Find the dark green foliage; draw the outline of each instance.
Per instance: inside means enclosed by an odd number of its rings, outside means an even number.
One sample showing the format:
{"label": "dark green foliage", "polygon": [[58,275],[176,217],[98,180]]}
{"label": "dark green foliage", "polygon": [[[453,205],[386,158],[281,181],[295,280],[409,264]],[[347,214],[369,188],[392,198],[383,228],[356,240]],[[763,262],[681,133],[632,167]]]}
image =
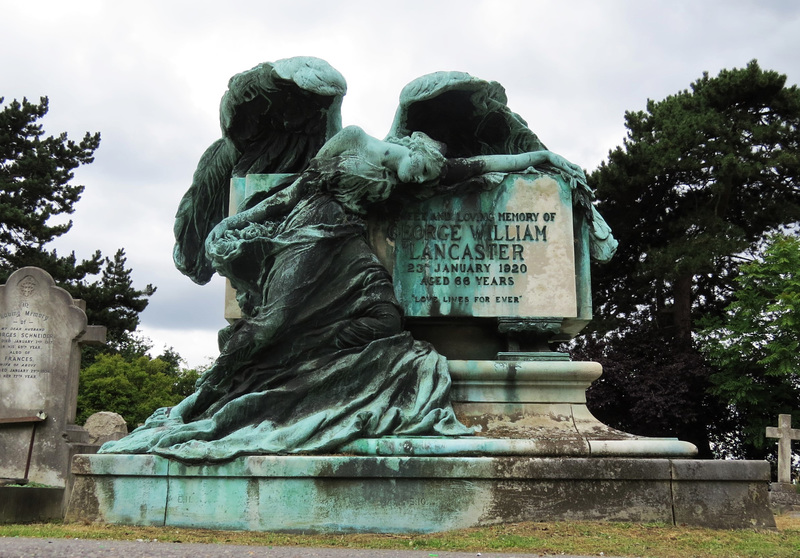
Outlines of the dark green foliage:
{"label": "dark green foliage", "polygon": [[111,411],[121,414],[128,425],[129,430],[144,422],[157,408],[175,405],[193,390],[193,386],[199,375],[196,370],[182,370],[173,363],[159,358],[153,359],[144,355],[127,358],[119,354],[112,355],[99,354],[93,364],[81,370],[78,403],[77,423],[82,425],[91,414],[101,411]]}
{"label": "dark green foliage", "polygon": [[75,297],[86,301],[89,324],[101,324],[107,326],[107,342],[105,350],[117,351],[132,341],[131,334],[138,326],[140,313],[145,309],[148,303],[147,298],[155,292],[153,285],[147,285],[144,290],[134,289],[130,275],[132,270],[126,267],[126,257],[123,249],[118,249],[113,260],[105,257],[105,263],[100,280],[90,283],[84,281],[77,283],[70,289]]}
{"label": "dark green foliage", "polygon": [[84,187],[70,184],[75,167],[93,162],[93,154],[99,145],[100,135],[87,133],[79,143],[69,140],[66,134],[45,137],[41,124],[36,123],[48,112],[48,99],[42,96],[39,104],[30,103],[25,99],[20,103],[14,100],[0,111],[0,266],[3,282],[13,270],[28,265],[43,267],[58,281],[82,278],[87,273],[98,273],[101,259],[99,252],[89,260],[77,264],[74,255],[64,258],[43,249],[44,245],[71,229],[72,222],[49,224],[50,218],[57,215],[74,213],[74,204],[79,200]]}
{"label": "dark green foliage", "polygon": [[127,334],[125,341],[119,345],[117,353],[101,348],[90,347],[83,354],[84,367],[81,371],[77,412],[77,422],[82,425],[91,414],[101,411],[117,412],[124,417],[130,430],[143,422],[156,408],[174,405],[194,392],[195,384],[204,368],[186,369],[182,358],[173,348],[167,348],[155,358],[148,356],[153,348],[151,340],[135,333]]}
{"label": "dark green foliage", "polygon": [[[693,395],[694,406],[704,399],[709,376],[708,366],[694,348],[695,320],[700,316],[719,316],[730,300],[741,255],[754,248],[770,232],[800,219],[800,90],[785,86],[786,76],[762,70],[754,60],[744,69],[724,70],[716,77],[703,76],[688,89],[659,102],[648,100],[646,111],[625,113],[628,137],[589,178],[599,200],[598,209],[610,225],[621,245],[611,265],[594,270],[596,325],[595,350],[626,362],[625,354],[650,365],[625,368],[631,382],[652,383],[652,390],[637,394],[642,413],[634,419],[643,433],[660,431],[663,424],[674,424],[674,432],[689,420],[692,440],[724,437],[724,433],[714,433],[715,424],[724,424],[725,416],[715,416],[715,404],[691,418],[685,406],[669,401],[659,390],[679,390]],[[623,386],[608,379],[606,389],[593,389],[590,396],[593,406],[607,409],[620,408]],[[652,352],[641,348],[650,344]]]}
{"label": "dark green foliage", "polygon": [[800,93],[796,87],[784,88],[785,76],[762,70],[752,61],[745,70],[723,70],[716,79],[705,75],[688,90],[659,102],[648,101],[647,112],[626,113],[628,137],[590,177],[600,201],[599,208],[621,243],[612,267],[598,270],[595,281],[602,292],[603,316],[639,314],[638,305],[648,305],[646,313],[661,312],[688,301],[675,299],[676,284],[689,277],[693,287],[691,300],[705,310],[718,310],[729,285],[729,270],[735,269],[738,255],[760,240],[766,232],[800,217]]}
{"label": "dark green foliage", "polygon": [[797,412],[800,408],[800,239],[790,236],[778,235],[771,238],[764,251],[763,258],[741,266],[734,298],[722,317],[707,320],[699,338],[701,347],[718,370],[710,376],[712,394],[729,404],[730,420],[734,422],[738,441],[738,453],[747,457],[758,458],[774,448],[774,442],[765,443],[765,427],[774,426],[777,414]]}
{"label": "dark green foliage", "polygon": [[[60,219],[54,225],[51,218],[71,214],[83,191],[84,186],[71,184],[74,170],[81,165],[91,163],[101,135],[86,133],[81,142],[70,141],[65,133],[55,136],[46,136],[39,121],[48,113],[48,98],[42,97],[38,103],[12,101],[0,110],[0,283],[4,283],[12,272],[24,266],[37,266],[48,272],[60,286],[66,289],[73,297],[85,300],[90,324],[108,327],[109,350],[117,350],[130,340],[130,334],[138,325],[139,315],[156,289],[150,285],[141,290],[133,288],[123,249],[118,250],[113,259],[104,258],[98,250],[89,260],[78,261],[74,253],[62,257],[54,250],[45,249],[46,244],[70,230],[73,222]],[[92,277],[102,273],[99,279]]]}
{"label": "dark green foliage", "polygon": [[[701,457],[711,457],[710,437],[716,438],[717,433],[730,431],[730,425],[726,420],[725,405],[708,393],[709,379],[713,370],[696,351],[675,351],[670,338],[664,338],[663,332],[644,324],[643,328],[623,333],[617,332],[608,334],[605,338],[589,337],[571,354],[574,359],[598,361],[603,367],[603,375],[587,392],[588,403],[592,412],[600,421],[625,431],[638,435],[676,437],[697,445]],[[697,426],[714,426],[710,431]]]}

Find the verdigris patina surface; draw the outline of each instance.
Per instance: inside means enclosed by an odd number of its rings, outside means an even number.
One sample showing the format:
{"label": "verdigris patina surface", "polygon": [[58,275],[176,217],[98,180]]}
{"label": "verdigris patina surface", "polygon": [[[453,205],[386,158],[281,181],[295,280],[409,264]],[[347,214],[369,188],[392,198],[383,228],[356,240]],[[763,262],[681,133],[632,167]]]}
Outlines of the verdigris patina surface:
{"label": "verdigris patina surface", "polygon": [[[323,61],[311,58],[296,58],[261,65],[231,79],[221,110],[223,136],[203,154],[191,187],[181,202],[176,222],[175,264],[196,282],[207,282],[215,271],[228,278],[236,291],[243,318],[220,333],[221,355],[198,382],[195,393],[173,409],[159,409],[144,425],[122,440],[104,445],[103,453],[152,453],[192,461],[228,460],[244,454],[331,452],[358,438],[387,436],[459,436],[473,433],[456,419],[449,401],[450,381],[446,359],[405,331],[391,276],[368,243],[365,224],[366,215],[396,215],[411,201],[494,187],[508,174],[539,166],[561,177],[592,225],[594,254],[607,259],[616,245],[602,219],[593,212],[583,170],[546,149],[521,119],[507,108],[501,86],[460,73],[446,72],[424,76],[405,88],[395,122],[386,140],[375,139],[356,126],[340,129],[339,106],[346,87],[341,75]],[[258,173],[286,173],[269,188],[247,198],[234,216],[226,217],[229,179]]]}
{"label": "verdigris patina surface", "polygon": [[643,438],[613,430],[590,415],[584,391],[602,372],[599,362],[573,362],[549,345],[576,335],[591,316],[589,259],[609,260],[617,244],[594,208],[582,170],[547,150],[519,116],[509,110],[502,86],[453,71],[422,76],[404,88],[391,133],[382,141],[356,127],[340,128],[339,107],[345,87],[342,77],[320,59],[296,58],[259,66],[232,79],[221,109],[223,137],[205,153],[177,216],[175,262],[182,271],[201,284],[217,272],[231,280],[240,319],[220,333],[221,354],[189,398],[172,409],[161,409],[126,439],[105,445],[102,452],[147,454],[78,456],[73,463],[76,483],[66,520],[273,531],[417,533],[510,522],[560,519],[652,521],[719,527],[775,527],[767,503],[767,462],[694,462],[695,446],[672,438]]}

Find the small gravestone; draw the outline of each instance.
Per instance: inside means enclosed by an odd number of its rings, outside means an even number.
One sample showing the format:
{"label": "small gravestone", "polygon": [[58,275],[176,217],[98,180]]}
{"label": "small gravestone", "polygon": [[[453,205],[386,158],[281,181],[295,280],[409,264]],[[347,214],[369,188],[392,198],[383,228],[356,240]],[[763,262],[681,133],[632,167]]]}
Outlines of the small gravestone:
{"label": "small gravestone", "polygon": [[66,291],[56,286],[51,276],[39,268],[25,267],[12,274],[5,285],[0,287],[0,443],[0,477],[22,479],[54,487],[67,487],[71,457],[77,450],[90,452],[86,431],[74,424],[75,420],[80,362],[79,342],[98,341],[104,338],[104,328],[87,327],[86,313]]}
{"label": "small gravestone", "polygon": [[128,434],[127,426],[123,417],[116,413],[105,411],[92,414],[85,422],[84,427],[88,432],[89,436],[89,443],[99,445],[109,441],[119,440]]}
{"label": "small gravestone", "polygon": [[779,427],[766,427],[766,438],[778,439],[778,453],[777,482],[771,483],[769,497],[772,508],[779,512],[786,512],[797,513],[800,509],[800,495],[791,480],[791,472],[792,452],[791,447],[792,441],[800,440],[800,429],[791,428],[791,414],[779,414]]}

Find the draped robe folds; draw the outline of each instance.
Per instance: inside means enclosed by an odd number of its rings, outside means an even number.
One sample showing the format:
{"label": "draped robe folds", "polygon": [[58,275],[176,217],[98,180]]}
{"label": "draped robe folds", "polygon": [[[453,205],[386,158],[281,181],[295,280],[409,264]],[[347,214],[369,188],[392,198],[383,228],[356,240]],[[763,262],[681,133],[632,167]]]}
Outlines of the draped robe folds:
{"label": "draped robe folds", "polygon": [[340,158],[329,173],[309,170],[293,186],[303,193],[292,208],[275,221],[254,222],[207,241],[207,252],[217,271],[231,278],[253,308],[223,335],[227,338],[219,358],[198,382],[196,392],[172,409],[159,409],[141,426],[124,439],[103,445],[101,453],[152,453],[189,461],[221,461],[248,454],[335,452],[341,445],[358,438],[394,435],[467,435],[473,432],[457,421],[449,402],[450,382],[446,360],[427,343],[416,341],[402,327],[391,279],[365,241],[361,218],[344,208],[348,200],[363,199],[366,191],[383,198],[396,183],[396,177],[388,176],[384,169]]}

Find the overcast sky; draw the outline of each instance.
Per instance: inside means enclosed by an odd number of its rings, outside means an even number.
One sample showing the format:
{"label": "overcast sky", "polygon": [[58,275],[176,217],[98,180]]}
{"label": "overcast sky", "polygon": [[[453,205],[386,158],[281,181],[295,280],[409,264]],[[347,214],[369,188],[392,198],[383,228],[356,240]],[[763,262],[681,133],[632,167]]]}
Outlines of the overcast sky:
{"label": "overcast sky", "polygon": [[505,85],[510,108],[521,115],[549,148],[591,171],[625,138],[624,111],[643,109],[648,98],[658,100],[684,89],[706,71],[715,76],[723,68],[743,67],[755,57],[763,68],[787,74],[790,85],[800,83],[800,1],[704,0],[461,1],[269,1],[71,1],[0,0],[0,95],[7,99],[50,97],[50,113],[43,122],[48,135],[64,131],[77,140],[87,131],[103,134],[95,162],[76,173],[75,183],[87,187],[73,217],[75,227],[54,246],[86,258],[98,248],[107,256],[124,247],[137,288],[152,282],[158,289],[142,317],[141,331],[153,341],[157,351],[171,345],[193,366],[217,356],[216,332],[222,325],[222,284],[218,279],[201,288],[176,271],[172,263],[172,222],[178,201],[188,187],[201,152],[219,137],[218,106],[230,76],[262,62],[300,55],[322,57],[342,73],[349,84],[343,107],[344,125],[355,124],[382,138],[390,126],[401,87],[416,77],[436,70],[458,70]]}

